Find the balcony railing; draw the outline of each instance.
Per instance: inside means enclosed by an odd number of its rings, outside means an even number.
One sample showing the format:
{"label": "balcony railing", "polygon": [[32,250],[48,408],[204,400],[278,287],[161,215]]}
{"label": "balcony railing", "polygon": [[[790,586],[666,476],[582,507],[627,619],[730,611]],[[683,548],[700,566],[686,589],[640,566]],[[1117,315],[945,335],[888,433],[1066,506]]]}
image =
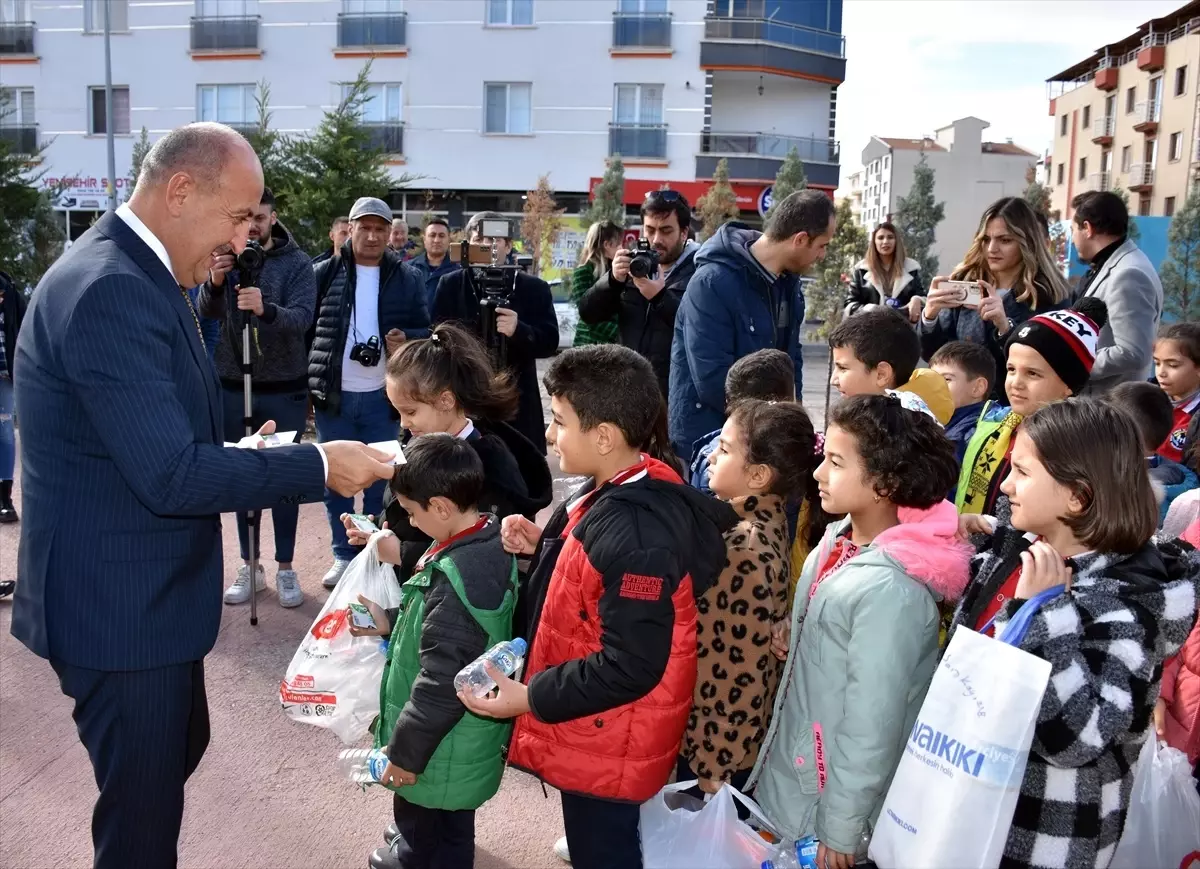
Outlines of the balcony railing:
{"label": "balcony railing", "polygon": [[610,124],[609,154],[636,159],[665,159],[667,154],[667,125]]}
{"label": "balcony railing", "polygon": [[1161,100],[1145,100],[1137,103],[1135,107],[1135,116],[1134,121],[1135,125],[1140,124],[1147,124],[1158,123],[1160,119],[1161,107]]}
{"label": "balcony railing", "polygon": [[26,155],[31,155],[37,153],[38,143],[37,124],[10,124],[0,123],[0,141],[6,145],[10,153]]}
{"label": "balcony railing", "polygon": [[403,155],[403,130],[404,126],[402,122],[367,122],[363,124],[369,132],[371,147],[381,149],[386,154]]}
{"label": "balcony railing", "polygon": [[792,148],[796,149],[801,160],[807,162],[840,163],[839,143],[835,140],[811,137],[791,137],[772,134],[711,132],[702,134],[701,153],[736,155],[752,155],[783,159]]}
{"label": "balcony railing", "polygon": [[0,22],[0,55],[34,55],[34,38],[35,24],[31,22],[12,22],[4,23]]}
{"label": "balcony railing", "polygon": [[199,52],[209,51],[254,50],[259,49],[259,18],[255,16],[249,17],[192,17],[191,22],[191,50]]}
{"label": "balcony railing", "polygon": [[1130,166],[1129,179],[1129,187],[1131,188],[1152,186],[1154,182],[1154,167],[1148,163],[1137,163]]}
{"label": "balcony railing", "polygon": [[244,137],[248,137],[257,132],[259,128],[259,123],[247,121],[245,122],[220,122],[224,125],[236,131]]}
{"label": "balcony railing", "polygon": [[407,14],[402,12],[387,14],[338,14],[338,46],[344,48],[384,46],[393,47],[406,47]]}
{"label": "balcony railing", "polygon": [[1092,135],[1093,139],[1097,139],[1107,137],[1111,138],[1114,134],[1115,124],[1115,118],[1111,117],[1102,117],[1094,120],[1092,126]]}
{"label": "balcony railing", "polygon": [[1089,188],[1094,191],[1108,191],[1111,187],[1111,173],[1107,172],[1101,172],[1099,173],[1092,173],[1089,177]]}
{"label": "balcony railing", "polygon": [[612,47],[617,48],[671,48],[672,17],[670,13],[628,13],[616,12],[613,21],[613,38]]}
{"label": "balcony railing", "polygon": [[705,38],[755,41],[773,43],[801,50],[845,58],[845,38],[840,34],[763,18],[725,17],[708,17],[705,21]]}

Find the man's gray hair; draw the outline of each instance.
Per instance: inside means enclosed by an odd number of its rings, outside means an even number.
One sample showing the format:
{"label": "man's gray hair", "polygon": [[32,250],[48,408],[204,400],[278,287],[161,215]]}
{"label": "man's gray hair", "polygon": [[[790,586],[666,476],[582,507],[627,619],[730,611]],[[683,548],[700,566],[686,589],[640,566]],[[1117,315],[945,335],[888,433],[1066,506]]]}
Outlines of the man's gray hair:
{"label": "man's gray hair", "polygon": [[499,220],[508,222],[509,219],[499,212],[493,211],[483,211],[476,214],[471,218],[466,227],[466,234],[468,238],[474,235],[480,228],[482,222],[486,220]]}
{"label": "man's gray hair", "polygon": [[166,182],[176,173],[184,172],[192,176],[202,186],[215,187],[219,185],[221,175],[239,141],[245,144],[245,140],[235,131],[227,126],[210,122],[201,122],[187,125],[171,131],[156,142],[144,158],[136,187],[160,185]]}

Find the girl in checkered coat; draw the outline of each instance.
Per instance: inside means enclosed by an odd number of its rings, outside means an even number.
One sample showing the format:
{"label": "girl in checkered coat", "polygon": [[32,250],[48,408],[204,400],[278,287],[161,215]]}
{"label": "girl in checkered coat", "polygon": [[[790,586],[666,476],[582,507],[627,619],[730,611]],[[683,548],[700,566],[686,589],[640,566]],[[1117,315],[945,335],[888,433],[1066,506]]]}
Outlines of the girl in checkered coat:
{"label": "girl in checkered coat", "polygon": [[[1001,868],[1077,869],[1108,866],[1124,825],[1137,757],[1150,728],[1164,661],[1179,650],[1195,621],[1200,572],[1200,554],[1186,543],[1154,544],[1157,511],[1135,423],[1120,410],[1091,399],[1073,399],[1043,407],[1021,425],[1012,453],[1012,471],[1002,485],[1012,507],[1012,527],[1000,525],[972,563],[973,578],[956,613],[952,630],[962,623],[979,631],[994,614],[998,634],[1024,601],[1049,588],[1064,584],[1068,589],[1039,610],[1019,647],[1050,662],[1052,666]],[[990,529],[987,517],[963,516],[964,532]]]}

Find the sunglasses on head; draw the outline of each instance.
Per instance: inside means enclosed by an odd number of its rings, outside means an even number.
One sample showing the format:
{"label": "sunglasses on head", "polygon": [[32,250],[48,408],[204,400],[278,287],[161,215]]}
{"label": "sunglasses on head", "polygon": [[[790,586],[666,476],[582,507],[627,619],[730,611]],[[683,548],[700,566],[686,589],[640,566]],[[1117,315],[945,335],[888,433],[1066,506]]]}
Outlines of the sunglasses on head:
{"label": "sunglasses on head", "polygon": [[649,192],[646,196],[646,200],[657,199],[667,203],[671,203],[683,200],[683,195],[677,191],[671,190],[658,190]]}

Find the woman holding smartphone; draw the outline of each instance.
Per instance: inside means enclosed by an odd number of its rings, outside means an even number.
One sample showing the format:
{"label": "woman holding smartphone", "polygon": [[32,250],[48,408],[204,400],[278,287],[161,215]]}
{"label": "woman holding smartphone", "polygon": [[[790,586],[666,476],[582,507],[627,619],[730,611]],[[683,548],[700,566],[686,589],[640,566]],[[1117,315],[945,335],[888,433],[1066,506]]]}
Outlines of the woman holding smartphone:
{"label": "woman holding smartphone", "polygon": [[[1004,343],[1012,330],[1036,314],[1061,307],[1070,293],[1066,283],[1057,269],[1044,242],[1045,231],[1039,218],[1030,205],[1018,197],[1005,197],[992,204],[984,212],[973,244],[949,278],[941,275],[933,279],[918,329],[924,358],[929,359],[943,345],[957,339],[988,345],[997,361],[997,371],[1005,369]],[[979,302],[969,292],[965,302],[960,288],[940,286],[948,280],[978,282]],[[1003,398],[1003,378],[998,378],[993,397]]]}

